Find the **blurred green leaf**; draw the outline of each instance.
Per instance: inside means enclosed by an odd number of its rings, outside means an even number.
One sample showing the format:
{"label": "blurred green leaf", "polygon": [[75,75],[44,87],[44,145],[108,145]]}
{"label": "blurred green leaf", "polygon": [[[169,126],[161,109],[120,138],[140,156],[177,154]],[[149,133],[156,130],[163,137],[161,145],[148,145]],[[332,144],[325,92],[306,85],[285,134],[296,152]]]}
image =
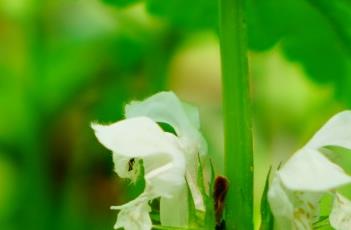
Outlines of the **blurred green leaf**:
{"label": "blurred green leaf", "polygon": [[[351,73],[350,62],[351,58],[347,48],[351,43],[347,41],[350,36],[350,3],[343,0],[332,1],[316,0],[305,1],[303,0],[289,0],[285,1],[273,0],[261,1],[263,0],[248,0],[247,8],[248,28],[248,35],[249,45],[251,49],[259,51],[269,49],[277,44],[279,44],[285,54],[290,60],[301,64],[308,75],[315,81],[319,83],[325,83],[334,85],[337,97],[351,104],[349,89],[351,84],[349,79]],[[314,2],[313,6],[310,2]]]}
{"label": "blurred green leaf", "polygon": [[[218,2],[215,0],[195,0],[191,1],[181,0],[146,0],[146,7],[151,14],[160,17],[164,21],[175,28],[179,30],[191,31],[203,29],[216,29],[218,22],[218,10],[217,6]],[[125,7],[141,1],[142,0],[101,0],[106,3],[113,5],[117,7]]]}
{"label": "blurred green leaf", "polygon": [[213,29],[217,28],[218,20],[218,12],[217,4],[218,4],[216,0],[194,0],[190,1],[184,0],[147,0],[146,6],[150,13],[160,17],[164,18],[166,22],[178,29],[183,30],[190,30],[190,31],[202,29]]}
{"label": "blurred green leaf", "polygon": [[347,0],[336,0],[332,1],[324,0],[308,0],[313,5],[328,19],[334,30],[338,34],[346,49],[351,53],[351,1]]}
{"label": "blurred green leaf", "polygon": [[134,4],[141,1],[142,0],[103,0],[103,2],[119,7],[124,7],[128,6],[132,4]]}
{"label": "blurred green leaf", "polygon": [[[331,84],[336,87],[336,96],[341,99],[351,104],[350,94],[348,89],[351,84],[351,80],[348,80],[351,73],[351,60],[349,51],[351,44],[351,29],[350,25],[351,17],[350,2],[346,0],[329,1],[325,0],[288,0],[283,2],[278,0],[247,0],[247,9],[248,37],[250,49],[259,51],[263,51],[269,49],[278,44],[282,47],[285,54],[290,60],[301,64],[309,76],[318,83]],[[217,1],[212,1],[198,0],[189,2],[184,0],[148,0],[145,5],[150,13],[161,18],[172,27],[182,31],[194,31],[208,29],[216,30],[218,22]]]}

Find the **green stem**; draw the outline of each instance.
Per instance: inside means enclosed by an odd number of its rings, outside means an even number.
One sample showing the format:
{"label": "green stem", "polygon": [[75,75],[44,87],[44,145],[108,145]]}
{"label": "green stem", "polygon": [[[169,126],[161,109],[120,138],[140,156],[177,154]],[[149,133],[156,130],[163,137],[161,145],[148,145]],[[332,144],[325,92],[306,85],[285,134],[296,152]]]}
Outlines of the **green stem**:
{"label": "green stem", "polygon": [[245,230],[249,230],[253,229],[253,171],[252,140],[249,99],[249,84],[247,70],[247,46],[244,7],[244,0],[219,0],[220,18],[220,38],[222,69],[223,100],[224,120],[225,146],[225,173],[230,183],[229,189],[226,202],[226,209],[225,217],[227,229]]}

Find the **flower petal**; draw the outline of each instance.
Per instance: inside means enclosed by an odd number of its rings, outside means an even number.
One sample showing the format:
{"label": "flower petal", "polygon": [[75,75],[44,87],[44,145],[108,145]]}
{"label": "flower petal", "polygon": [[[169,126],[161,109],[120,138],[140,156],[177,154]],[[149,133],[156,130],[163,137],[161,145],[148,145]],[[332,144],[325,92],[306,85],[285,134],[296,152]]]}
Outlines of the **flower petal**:
{"label": "flower petal", "polygon": [[275,218],[275,225],[276,229],[282,229],[287,230],[291,229],[304,230],[312,230],[312,226],[314,222],[318,219],[319,213],[319,202],[323,193],[310,192],[292,191],[286,188],[282,183],[278,176],[276,176],[273,181],[268,193],[268,197],[272,212]]}
{"label": "flower petal", "polygon": [[[114,225],[114,229],[123,228],[126,230],[151,230],[152,226],[151,217],[150,219],[149,213],[151,210],[147,200],[139,200],[138,202],[134,202],[132,205],[124,206],[120,211],[118,215],[116,224]],[[111,207],[115,209],[117,208],[115,207]]]}
{"label": "flower petal", "polygon": [[279,170],[278,174],[282,182],[288,189],[296,191],[301,191],[324,192],[341,186],[346,184],[351,183],[351,177],[349,176],[337,165],[328,160],[324,155],[319,152],[315,150],[309,149],[304,148],[293,155],[287,163]]}
{"label": "flower petal", "polygon": [[201,211],[205,211],[205,206],[203,198],[200,190],[198,184],[198,173],[199,161],[199,157],[198,155],[194,155],[192,156],[188,156],[187,161],[188,161],[186,175],[186,180],[189,186],[195,207],[196,209]]}
{"label": "flower petal", "polygon": [[285,228],[287,230],[291,229],[291,220],[293,215],[294,209],[292,202],[290,200],[286,190],[283,187],[278,177],[275,177],[273,180],[271,185],[269,189],[268,196],[269,203],[273,214],[275,218],[275,223],[276,229],[283,229]]}
{"label": "flower petal", "polygon": [[173,147],[173,151],[168,155],[164,154],[155,156],[151,156],[143,159],[143,163],[144,167],[146,186],[150,186],[153,191],[153,193],[160,194],[165,197],[173,196],[174,192],[180,187],[185,186],[185,168],[186,162],[183,153],[182,153],[179,145],[178,140],[173,134],[168,133],[164,133],[165,137],[169,144]]}
{"label": "flower petal", "polygon": [[105,125],[92,124],[92,128],[95,130],[95,134],[98,139],[105,147],[114,152],[127,157],[141,157],[151,155],[149,154],[161,153],[170,148],[173,148],[169,145],[167,139],[165,142],[165,136],[163,131],[155,122],[150,119],[146,117],[135,117],[137,118],[128,119],[117,122],[110,125],[104,126]]}
{"label": "flower petal", "polygon": [[335,197],[333,207],[331,212],[329,216],[329,218],[331,226],[337,230],[347,230],[351,229],[351,201],[349,200],[345,197],[340,194],[336,194]]}
{"label": "flower petal", "polygon": [[164,132],[155,122],[148,118],[144,117],[137,117],[129,119],[123,120],[107,126],[97,125],[93,125],[98,140],[106,147],[114,152],[113,157],[115,164],[115,170],[120,176],[132,178],[130,175],[134,175],[134,168],[130,169],[130,160],[133,159],[134,161],[143,160],[144,169],[146,182],[151,186],[154,193],[166,195],[172,192],[173,186],[177,186],[184,183],[185,169],[185,159],[176,137],[172,134]]}
{"label": "flower petal", "polygon": [[184,183],[184,186],[181,186],[177,188],[174,192],[172,197],[166,198],[168,197],[161,197],[160,202],[160,217],[161,223],[163,226],[172,227],[188,227],[189,217],[188,196],[188,192],[187,188]]}
{"label": "flower petal", "polygon": [[198,130],[200,125],[198,112],[197,109],[187,104],[182,103],[173,92],[160,92],[142,101],[136,101],[132,102],[125,107],[125,114],[126,118],[141,116],[145,116],[150,118],[157,122],[161,122],[166,123],[172,126],[181,140],[184,146],[192,152],[204,154],[207,152],[207,146],[206,142]]}
{"label": "flower petal", "polygon": [[327,146],[338,146],[346,148],[351,150],[351,111],[344,111],[337,114],[330,119],[312,138],[305,146],[307,148],[318,149]]}

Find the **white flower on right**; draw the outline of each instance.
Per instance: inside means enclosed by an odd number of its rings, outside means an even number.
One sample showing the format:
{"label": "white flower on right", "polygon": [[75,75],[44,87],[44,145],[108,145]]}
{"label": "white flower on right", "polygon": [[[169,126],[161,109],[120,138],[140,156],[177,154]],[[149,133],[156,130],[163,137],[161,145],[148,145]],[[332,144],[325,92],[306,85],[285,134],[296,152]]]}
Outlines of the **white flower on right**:
{"label": "white flower on right", "polygon": [[[323,153],[323,148],[330,146],[335,146],[345,148],[351,150],[351,111],[344,111],[331,118],[314,136],[306,145],[295,153],[277,172],[273,180],[268,193],[268,197],[272,212],[275,218],[275,229],[282,230],[287,230],[291,229],[298,230],[311,230],[313,225],[319,218],[319,203],[322,196],[327,193],[334,194],[334,189],[351,183],[351,177],[344,172],[342,168],[329,160]],[[346,205],[340,206],[340,195],[336,194],[332,213],[330,217],[331,224],[335,229],[340,230],[351,229],[351,220],[345,221],[345,216],[351,218],[350,211],[350,204]],[[343,211],[348,209],[348,213]]]}

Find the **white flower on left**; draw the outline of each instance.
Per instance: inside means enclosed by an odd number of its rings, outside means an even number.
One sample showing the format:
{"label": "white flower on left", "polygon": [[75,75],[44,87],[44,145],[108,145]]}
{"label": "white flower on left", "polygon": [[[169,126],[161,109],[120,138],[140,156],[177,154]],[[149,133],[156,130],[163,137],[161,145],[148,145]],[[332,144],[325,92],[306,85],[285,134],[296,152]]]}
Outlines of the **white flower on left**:
{"label": "white flower on left", "polygon": [[[172,92],[160,92],[142,101],[133,101],[125,107],[125,114],[126,118],[145,116],[150,118],[154,121],[168,124],[173,128],[177,136],[186,160],[186,180],[189,187],[194,204],[196,209],[200,211],[205,211],[205,208],[202,195],[197,185],[198,177],[198,169],[199,157],[201,159],[206,158],[207,152],[207,144],[200,131],[200,122],[199,113],[196,107],[183,102]],[[160,204],[161,208],[161,220],[165,225],[175,227],[180,226],[178,222],[187,222],[186,218],[187,214],[187,209],[183,207],[183,211],[175,213],[175,211],[166,207],[177,205],[182,202],[183,206],[187,205],[188,194],[182,190],[172,199],[163,199]]]}
{"label": "white flower on left", "polygon": [[[114,229],[123,228],[127,230],[150,230],[153,226],[149,215],[150,209],[149,202],[156,198],[161,198],[161,200],[173,199],[183,193],[187,193],[185,178],[185,172],[186,162],[178,138],[173,134],[163,131],[157,123],[147,117],[140,116],[123,120],[110,125],[105,125],[92,124],[97,139],[107,148],[113,152],[113,159],[115,166],[115,171],[120,177],[135,180],[139,174],[141,165],[144,167],[145,190],[137,198],[124,205],[111,207],[120,210]],[[183,202],[179,202],[179,207],[172,207],[172,209],[181,211],[187,208]],[[180,226],[182,220],[178,220]]]}

